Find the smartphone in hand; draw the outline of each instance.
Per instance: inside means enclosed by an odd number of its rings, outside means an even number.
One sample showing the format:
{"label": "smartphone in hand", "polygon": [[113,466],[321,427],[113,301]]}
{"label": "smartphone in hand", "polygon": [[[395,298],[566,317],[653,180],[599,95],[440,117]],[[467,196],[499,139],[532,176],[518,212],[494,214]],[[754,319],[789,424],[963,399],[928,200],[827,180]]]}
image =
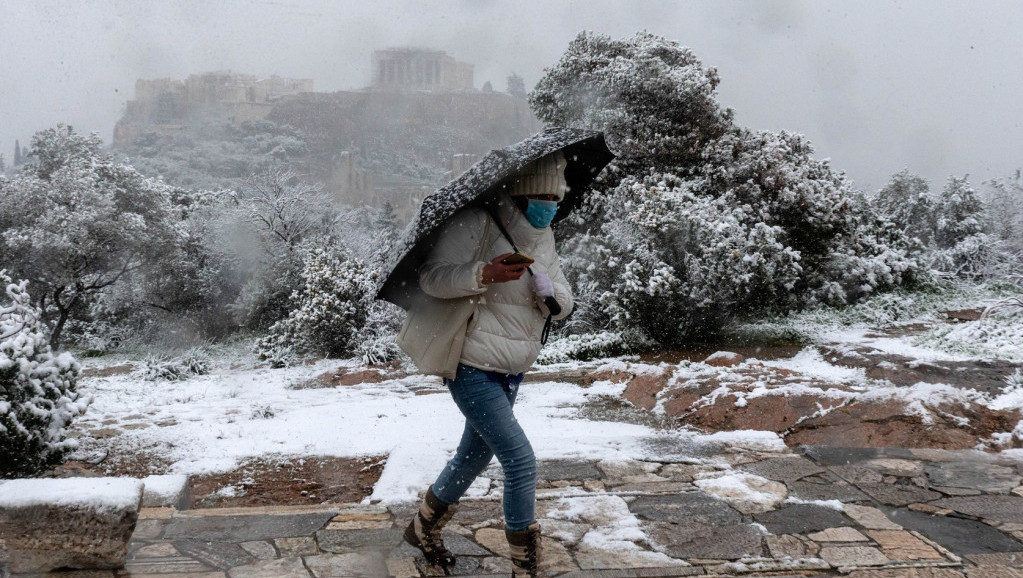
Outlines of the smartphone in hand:
{"label": "smartphone in hand", "polygon": [[534,263],[535,259],[532,258],[525,254],[520,252],[516,252],[503,259],[502,263],[506,265],[520,264],[524,264],[528,265]]}

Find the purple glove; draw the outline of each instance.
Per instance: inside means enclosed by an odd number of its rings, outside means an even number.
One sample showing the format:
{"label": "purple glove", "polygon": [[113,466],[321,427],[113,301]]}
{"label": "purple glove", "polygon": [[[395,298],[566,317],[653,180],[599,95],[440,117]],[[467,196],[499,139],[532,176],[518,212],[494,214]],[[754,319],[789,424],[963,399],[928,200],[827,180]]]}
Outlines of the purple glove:
{"label": "purple glove", "polygon": [[554,297],[555,293],[554,286],[552,281],[548,274],[541,272],[537,272],[532,275],[532,288],[535,294],[541,297]]}

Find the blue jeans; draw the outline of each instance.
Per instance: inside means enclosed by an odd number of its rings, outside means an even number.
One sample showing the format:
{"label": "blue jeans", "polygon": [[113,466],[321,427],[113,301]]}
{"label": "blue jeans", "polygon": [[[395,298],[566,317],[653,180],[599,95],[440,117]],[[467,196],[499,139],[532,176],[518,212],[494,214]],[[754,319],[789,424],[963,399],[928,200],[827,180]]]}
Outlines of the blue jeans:
{"label": "blue jeans", "polygon": [[455,380],[445,380],[452,397],[466,419],[465,429],[455,454],[433,484],[433,493],[445,504],[456,504],[476,477],[485,470],[495,454],[503,469],[505,478],[503,500],[506,528],[510,530],[524,530],[535,521],[535,492],[537,472],[535,457],[531,445],[513,413],[513,405],[523,375],[509,376],[488,372],[459,364]]}

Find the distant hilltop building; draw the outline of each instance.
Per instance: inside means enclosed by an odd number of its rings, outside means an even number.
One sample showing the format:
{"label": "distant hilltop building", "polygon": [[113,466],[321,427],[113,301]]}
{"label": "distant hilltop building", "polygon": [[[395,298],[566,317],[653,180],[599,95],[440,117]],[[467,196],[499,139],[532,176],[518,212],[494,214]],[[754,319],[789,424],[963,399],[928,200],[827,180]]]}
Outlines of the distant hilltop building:
{"label": "distant hilltop building", "polygon": [[416,48],[393,48],[373,52],[374,77],[371,88],[389,90],[453,91],[473,89],[474,77],[473,65],[456,60],[442,51]]}
{"label": "distant hilltop building", "polygon": [[136,81],[135,98],[127,102],[124,115],[114,128],[114,145],[124,146],[132,142],[144,130],[161,129],[165,131],[181,128],[182,123],[199,112],[235,122],[264,119],[275,105],[285,98],[313,91],[313,80],[233,74],[229,70],[189,75],[185,80],[161,79]]}

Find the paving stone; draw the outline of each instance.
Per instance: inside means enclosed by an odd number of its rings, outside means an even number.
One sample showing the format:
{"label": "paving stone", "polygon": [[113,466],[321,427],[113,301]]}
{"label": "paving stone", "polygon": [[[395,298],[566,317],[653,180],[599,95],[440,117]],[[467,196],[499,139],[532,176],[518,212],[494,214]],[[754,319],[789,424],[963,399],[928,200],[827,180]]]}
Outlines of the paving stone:
{"label": "paving stone", "polygon": [[334,522],[341,522],[361,520],[391,520],[391,514],[385,506],[378,504],[372,504],[368,505],[360,504],[347,504],[341,508],[331,521]]}
{"label": "paving stone", "polygon": [[563,480],[604,479],[604,473],[600,471],[594,463],[581,461],[569,460],[544,460],[537,463],[537,479],[546,481]]}
{"label": "paving stone", "polygon": [[571,545],[578,543],[581,538],[592,528],[590,525],[562,520],[543,518],[539,520],[542,528],[542,534],[545,536],[550,536],[564,543]]}
{"label": "paving stone", "polygon": [[[641,567],[666,566],[673,562],[663,554],[642,549],[630,542],[626,542],[619,548],[614,548],[606,543],[598,545],[584,541],[575,551],[575,559],[579,569],[583,570],[628,569],[631,573],[631,569]],[[683,562],[677,562],[680,566]]]}
{"label": "paving stone", "polygon": [[888,519],[883,512],[873,507],[854,504],[844,504],[844,513],[854,520],[860,525],[867,529],[880,530],[901,530],[902,527]]}
{"label": "paving stone", "polygon": [[[758,576],[765,572],[770,572],[772,576],[778,576],[777,572],[790,572],[799,571],[803,572],[817,570],[831,570],[831,565],[821,559],[813,558],[776,560],[769,558],[751,558],[736,562],[723,564],[718,571],[734,574],[743,574]],[[793,578],[798,575],[788,574]]]}
{"label": "paving stone", "polygon": [[773,534],[804,534],[829,528],[853,525],[852,521],[841,512],[830,508],[809,504],[795,504],[770,512],[752,515],[755,521],[764,525]]}
{"label": "paving stone", "polygon": [[[355,551],[370,550],[388,551],[403,541],[402,536],[402,530],[392,528],[384,530],[358,530],[352,531],[330,530],[322,530],[316,533],[316,539],[320,549],[329,553],[347,553]],[[442,536],[446,544],[455,534],[446,533]]]}
{"label": "paving stone", "polygon": [[606,491],[606,486],[604,482],[600,480],[583,480],[583,487],[586,491],[591,492],[602,492]]}
{"label": "paving stone", "polygon": [[420,574],[415,564],[414,558],[409,556],[403,556],[399,557],[391,556],[386,559],[387,575],[393,578],[419,578]]}
{"label": "paving stone", "polygon": [[279,552],[281,557],[296,557],[308,555],[314,555],[319,553],[316,542],[312,536],[300,536],[274,539],[274,542]]}
{"label": "paving stone", "polygon": [[257,559],[263,560],[272,559],[277,557],[277,551],[272,543],[265,541],[250,541],[239,544],[244,550]]}
{"label": "paving stone", "polygon": [[[900,567],[896,568],[868,569],[855,570],[848,574],[846,578],[963,578],[962,572],[951,568],[931,567]],[[990,576],[984,575],[988,578],[995,578],[994,576]]]}
{"label": "paving stone", "polygon": [[930,463],[925,468],[925,472],[928,479],[933,486],[945,486],[975,489],[991,493],[1008,493],[1020,484],[1021,478],[1013,468],[991,464],[986,464],[970,462],[953,462],[949,463]]}
{"label": "paving stone", "polygon": [[542,544],[543,550],[543,558],[542,567],[550,573],[556,573],[574,571],[580,568],[575,562],[565,546],[555,540],[545,539]]}
{"label": "paving stone", "polygon": [[445,545],[451,552],[458,556],[489,556],[491,552],[481,547],[470,539],[460,535],[453,534],[451,535],[444,535],[443,538]]}
{"label": "paving stone", "polygon": [[255,558],[237,544],[226,542],[207,542],[188,539],[184,540],[175,540],[172,545],[183,554],[211,567],[223,570],[236,566],[244,565],[252,562]]}
{"label": "paving stone", "polygon": [[734,560],[747,557],[760,557],[763,553],[762,543],[763,535],[757,527],[745,524],[740,524],[724,527],[693,523],[681,525],[659,523],[645,525],[644,529],[652,541],[664,547],[664,552],[673,557],[686,559],[695,558],[709,558],[727,560]]}
{"label": "paving stone", "polygon": [[702,568],[694,567],[677,566],[666,568],[638,568],[634,569],[636,578],[669,578],[693,576],[702,575],[704,572]]}
{"label": "paving stone", "polygon": [[933,548],[909,532],[888,530],[868,530],[866,534],[878,544],[886,556],[894,560],[909,560],[913,561],[924,560],[944,560],[943,556]]}
{"label": "paving stone", "polygon": [[933,486],[930,488],[941,493],[950,496],[969,496],[980,495],[984,493],[979,490],[946,486]]}
{"label": "paving stone", "polygon": [[180,517],[170,520],[164,532],[165,537],[171,539],[184,538],[211,541],[251,541],[293,536],[311,535],[325,525],[333,516],[333,512],[320,512],[318,513],[269,515],[235,515],[192,517]]}
{"label": "paving stone", "polygon": [[999,565],[1023,569],[1023,551],[1017,551],[1015,552],[989,553],[968,554],[964,557],[978,565]]}
{"label": "paving stone", "polygon": [[889,484],[873,484],[861,483],[856,486],[879,503],[891,506],[905,506],[912,503],[928,502],[944,497],[939,493],[914,486],[900,486]]}
{"label": "paving stone", "polygon": [[332,521],[328,523],[325,529],[330,530],[357,530],[384,529],[392,527],[393,523],[389,520],[359,520],[337,521]]}
{"label": "paving stone", "polygon": [[680,524],[698,523],[703,525],[724,526],[741,523],[741,515],[722,501],[701,492],[691,492],[677,495],[653,496],[639,496],[628,505],[630,511],[639,517],[649,520],[669,522]]}
{"label": "paving stone", "polygon": [[315,578],[344,578],[365,576],[370,577],[385,576],[389,574],[384,555],[379,552],[370,552],[366,553],[326,554],[303,557],[305,565]]}
{"label": "paving stone", "polygon": [[978,521],[946,516],[940,516],[894,508],[882,508],[888,518],[907,529],[915,531],[957,555],[978,554],[1005,552],[1014,552],[1023,549],[1023,544],[990,526]]}
{"label": "paving stone", "polygon": [[884,475],[878,471],[872,468],[866,467],[865,462],[852,465],[836,466],[831,466],[830,471],[844,480],[856,485],[865,484],[880,484],[884,482]]}
{"label": "paving stone", "polygon": [[173,544],[167,543],[159,543],[142,546],[129,555],[130,560],[149,558],[180,556],[181,553],[175,548]]}
{"label": "paving stone", "polygon": [[822,531],[808,534],[808,538],[815,542],[864,542],[868,541],[867,537],[852,527],[839,527],[835,528],[828,528]]}
{"label": "paving stone", "polygon": [[826,466],[835,466],[852,464],[882,457],[882,451],[877,448],[865,448],[853,447],[847,448],[828,446],[801,446],[799,449],[804,455],[818,464]]}
{"label": "paving stone", "polygon": [[806,539],[796,535],[768,535],[764,538],[771,556],[778,558],[791,558],[796,559],[816,556],[819,551],[820,547],[816,544]]}
{"label": "paving stone", "polygon": [[715,468],[705,465],[677,463],[663,465],[658,472],[662,476],[670,478],[676,481],[690,482],[701,474],[711,471],[715,471]]}
{"label": "paving stone", "polygon": [[878,472],[883,475],[889,476],[908,477],[916,477],[922,475],[924,470],[924,464],[917,460],[911,460],[885,457],[869,460],[861,465]]}
{"label": "paving stone", "polygon": [[649,462],[637,461],[619,461],[603,460],[596,463],[596,467],[604,474],[603,479],[610,481],[615,480],[621,480],[629,476],[633,476],[657,472],[662,467],[658,464]]}
{"label": "paving stone", "polygon": [[1010,522],[1019,523],[1023,522],[1023,498],[1015,496],[1001,495],[989,495],[985,496],[959,497],[946,498],[933,502],[932,505],[953,510],[970,516],[1003,522]]}
{"label": "paving stone", "polygon": [[826,470],[807,459],[799,456],[772,458],[739,466],[739,469],[771,480],[783,482],[792,482],[805,477],[825,472]]}
{"label": "paving stone", "polygon": [[[508,557],[510,554],[505,533],[503,529],[491,528],[484,528],[476,531],[474,538],[479,545],[498,556]],[[548,530],[548,526],[544,525],[542,527],[544,531]]]}
{"label": "paving stone", "polygon": [[862,546],[826,546],[821,548],[819,556],[830,564],[837,567],[846,567],[877,566],[886,564],[890,561],[881,551],[874,547]]}
{"label": "paving stone", "polygon": [[676,494],[695,491],[696,487],[692,483],[673,481],[667,482],[645,483],[636,484],[634,483],[624,484],[613,487],[613,492],[617,494]]}
{"label": "paving stone", "polygon": [[[133,577],[154,574],[164,575],[183,574],[201,574],[215,571],[215,569],[183,556],[141,559],[136,561],[128,561],[121,575],[127,574]],[[218,575],[224,576],[221,570]]]}
{"label": "paving stone", "polygon": [[228,578],[310,578],[311,575],[305,567],[301,558],[294,557],[271,560],[260,560],[244,566],[235,567],[228,571]]}
{"label": "paving stone", "polygon": [[788,482],[787,486],[791,496],[806,500],[837,500],[842,502],[867,501],[871,498],[845,481],[836,481],[817,484],[816,480],[812,481],[803,480],[794,482]]}
{"label": "paving stone", "polygon": [[[457,513],[455,519],[464,525],[471,525],[493,520],[503,522],[504,518],[502,502],[498,501],[494,501],[472,500],[473,501],[463,501],[460,505]],[[412,518],[411,512],[407,517],[398,518],[403,521],[400,525],[403,529]],[[541,501],[537,503],[537,509],[539,510],[547,504]]]}
{"label": "paving stone", "polygon": [[967,578],[1023,578],[1023,570],[1015,569],[1007,566],[999,565],[984,565],[980,566],[969,567],[965,569]]}
{"label": "paving stone", "polygon": [[507,576],[511,575],[512,569],[511,562],[508,558],[493,556],[480,559],[480,570],[483,575],[494,575]]}

